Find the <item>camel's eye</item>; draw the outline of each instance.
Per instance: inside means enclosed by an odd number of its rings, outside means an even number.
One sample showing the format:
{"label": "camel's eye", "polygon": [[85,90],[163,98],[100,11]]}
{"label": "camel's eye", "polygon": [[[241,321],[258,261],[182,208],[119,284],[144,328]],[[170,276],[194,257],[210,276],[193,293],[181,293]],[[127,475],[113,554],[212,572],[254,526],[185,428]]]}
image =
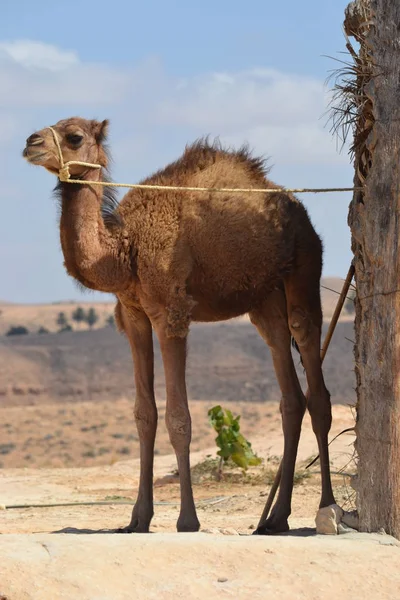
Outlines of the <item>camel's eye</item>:
{"label": "camel's eye", "polygon": [[83,139],[83,136],[79,134],[67,134],[66,137],[66,141],[70,144],[74,146],[79,146],[81,143]]}

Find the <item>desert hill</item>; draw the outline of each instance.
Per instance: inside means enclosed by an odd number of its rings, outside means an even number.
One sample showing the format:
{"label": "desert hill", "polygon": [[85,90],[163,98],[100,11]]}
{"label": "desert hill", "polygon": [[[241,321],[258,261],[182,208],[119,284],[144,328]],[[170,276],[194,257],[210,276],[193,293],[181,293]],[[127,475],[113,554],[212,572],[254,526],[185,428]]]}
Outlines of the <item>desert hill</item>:
{"label": "desert hill", "polygon": [[[110,400],[133,396],[133,372],[130,352],[127,340],[111,327],[91,331],[69,332],[44,335],[23,335],[0,338],[0,400],[2,405],[24,405],[67,401]],[[252,401],[278,400],[279,394],[269,350],[252,325],[245,321],[194,325],[190,334],[188,364],[188,392],[191,399],[213,398],[222,402],[235,400]],[[337,327],[324,367],[327,382],[334,403],[345,403],[354,401],[354,380],[352,346],[353,326],[352,322],[340,322]],[[164,379],[159,347],[155,342],[155,384],[158,397],[164,398]],[[304,382],[302,369],[299,363],[299,355],[295,352],[294,356],[301,377]]]}

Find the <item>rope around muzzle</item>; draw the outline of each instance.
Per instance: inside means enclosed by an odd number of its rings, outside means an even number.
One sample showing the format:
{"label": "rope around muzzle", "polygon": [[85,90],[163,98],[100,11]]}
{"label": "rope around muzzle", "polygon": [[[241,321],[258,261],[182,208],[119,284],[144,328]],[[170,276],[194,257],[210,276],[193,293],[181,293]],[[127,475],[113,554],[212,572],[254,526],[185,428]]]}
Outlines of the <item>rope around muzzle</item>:
{"label": "rope around muzzle", "polygon": [[76,165],[85,166],[89,168],[101,169],[101,165],[83,162],[81,161],[70,161],[64,162],[64,160],[61,148],[56,131],[52,127],[48,127],[52,134],[57,148],[60,165],[58,176],[61,182],[70,182],[72,183],[76,181],[83,183],[79,180],[71,180],[71,175],[69,169],[70,165]]}
{"label": "rope around muzzle", "polygon": [[197,192],[237,193],[275,193],[279,192],[292,193],[316,193],[347,192],[362,191],[364,187],[326,188],[259,188],[218,188],[164,185],[120,183],[88,180],[72,179],[69,167],[73,165],[82,166],[94,169],[101,169],[102,165],[73,160],[65,162],[63,157],[61,148],[56,131],[50,125],[48,128],[52,133],[57,148],[60,165],[58,176],[60,181],[68,183],[73,183],[102,186],[141,189],[169,190]]}

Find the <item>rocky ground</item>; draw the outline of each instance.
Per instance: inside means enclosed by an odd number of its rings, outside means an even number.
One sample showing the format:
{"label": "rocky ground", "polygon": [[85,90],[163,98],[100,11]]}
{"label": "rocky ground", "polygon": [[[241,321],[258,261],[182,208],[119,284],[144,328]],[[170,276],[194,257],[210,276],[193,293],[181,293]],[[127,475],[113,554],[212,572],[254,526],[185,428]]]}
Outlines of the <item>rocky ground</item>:
{"label": "rocky ground", "polygon": [[[256,453],[265,458],[264,465],[253,469],[244,477],[239,471],[228,470],[221,483],[212,478],[212,461],[216,451],[205,434],[202,447],[192,454],[194,492],[203,531],[198,534],[174,534],[179,502],[179,488],[175,471],[175,458],[170,454],[157,454],[155,468],[155,515],[149,535],[119,535],[112,531],[128,522],[138,483],[138,459],[132,459],[80,468],[9,468],[0,471],[0,533],[0,597],[10,600],[48,600],[77,598],[81,600],[184,599],[222,598],[321,599],[398,598],[400,545],[387,535],[366,536],[354,533],[337,536],[316,536],[314,528],[314,519],[318,507],[320,482],[317,464],[312,467],[310,474],[303,469],[309,457],[315,455],[316,447],[308,416],[305,420],[297,465],[290,534],[273,538],[251,536],[261,512],[282,451],[282,441],[276,404],[269,407],[270,415],[249,430]],[[354,494],[348,477],[354,469],[352,433],[341,435],[331,446],[332,468],[336,500],[347,509],[353,508]],[[332,436],[354,423],[352,412],[344,406],[335,406]],[[159,449],[164,451],[165,435],[160,424]],[[204,417],[205,404],[195,419],[195,424]],[[42,507],[51,504],[65,504],[61,506]]]}

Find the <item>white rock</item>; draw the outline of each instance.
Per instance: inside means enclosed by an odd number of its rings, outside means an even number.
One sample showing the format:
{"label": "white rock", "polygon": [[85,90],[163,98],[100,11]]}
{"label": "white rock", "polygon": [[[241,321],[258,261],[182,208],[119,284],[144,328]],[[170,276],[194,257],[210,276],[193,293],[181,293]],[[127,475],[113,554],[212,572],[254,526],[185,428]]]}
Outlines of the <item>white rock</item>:
{"label": "white rock", "polygon": [[318,510],[315,521],[316,525],[317,534],[332,535],[338,535],[338,524],[340,523],[343,513],[343,511],[338,505],[334,504],[327,507],[322,508]]}
{"label": "white rock", "polygon": [[220,530],[223,535],[239,535],[238,531],[232,528],[225,528]]}
{"label": "white rock", "polygon": [[202,534],[203,533],[212,534],[220,534],[220,530],[217,528],[203,528],[205,529],[201,529]]}

